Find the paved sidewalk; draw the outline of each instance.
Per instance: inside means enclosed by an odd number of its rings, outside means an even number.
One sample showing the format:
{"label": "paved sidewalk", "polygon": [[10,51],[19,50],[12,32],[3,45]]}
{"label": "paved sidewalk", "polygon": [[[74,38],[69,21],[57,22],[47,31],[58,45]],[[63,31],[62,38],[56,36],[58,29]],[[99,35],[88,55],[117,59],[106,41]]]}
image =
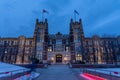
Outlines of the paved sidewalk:
{"label": "paved sidewalk", "polygon": [[35,71],[40,72],[40,76],[36,79],[34,80],[85,80],[87,79],[83,79],[80,75],[80,69],[72,69],[67,66],[68,65],[52,65],[50,66],[46,69],[38,69]]}

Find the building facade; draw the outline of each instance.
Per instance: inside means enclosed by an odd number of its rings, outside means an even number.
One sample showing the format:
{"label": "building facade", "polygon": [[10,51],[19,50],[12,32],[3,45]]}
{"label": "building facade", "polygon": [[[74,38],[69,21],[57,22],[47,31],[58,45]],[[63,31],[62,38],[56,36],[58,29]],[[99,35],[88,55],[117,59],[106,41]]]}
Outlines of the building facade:
{"label": "building facade", "polygon": [[17,38],[0,38],[0,61],[1,61],[14,64],[26,64],[31,63],[33,58],[35,58],[39,60],[41,62],[46,63],[49,61],[53,63],[67,63],[71,62],[82,61],[86,63],[87,64],[119,64],[120,62],[120,36],[116,37],[100,37],[95,35],[95,36],[90,37],[86,37],[85,38],[82,24],[82,20],[81,19],[78,21],[73,21],[73,19],[70,20],[70,29],[69,34],[63,34],[59,32],[56,34],[49,34],[48,27],[48,23],[46,18],[45,21],[40,21],[40,23],[38,19],[36,19],[34,34],[32,38],[28,38],[24,36],[20,36]]}

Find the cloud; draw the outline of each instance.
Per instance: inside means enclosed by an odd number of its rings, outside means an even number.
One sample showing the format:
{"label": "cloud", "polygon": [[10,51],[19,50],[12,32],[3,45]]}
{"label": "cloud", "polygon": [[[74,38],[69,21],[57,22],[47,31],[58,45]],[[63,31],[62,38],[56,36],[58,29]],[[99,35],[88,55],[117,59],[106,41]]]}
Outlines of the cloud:
{"label": "cloud", "polygon": [[[81,15],[77,16],[77,19],[82,18],[83,20],[83,24],[86,35],[87,35],[92,32],[96,32],[100,29],[102,29],[108,26],[112,28],[115,24],[110,24],[112,22],[116,23],[118,25],[120,25],[120,23],[118,23],[118,21],[120,18],[120,9],[119,4],[120,6],[120,0],[56,0],[58,1],[54,0],[1,0],[0,3],[0,35],[3,36],[18,36],[22,34],[27,35],[25,36],[32,37],[33,35],[33,34],[35,23],[35,19],[38,18],[41,20],[41,13],[42,9],[45,9],[49,11],[49,14],[44,16],[46,17],[44,18],[48,18],[49,26],[49,33],[54,34],[58,32],[59,31],[63,33],[64,34],[68,34],[69,32],[69,24],[71,16],[73,18],[74,18],[73,11],[75,8],[80,14]],[[113,29],[117,31],[118,34],[120,34],[120,32],[113,28]],[[23,29],[27,29],[27,33],[24,31],[23,30]],[[107,33],[109,34],[110,33],[106,31],[106,33]],[[118,26],[117,28],[119,28]],[[9,33],[11,34],[8,34]]]}
{"label": "cloud", "polygon": [[[115,11],[117,12],[114,12],[108,15],[97,22],[95,23],[92,29],[93,30],[101,28],[104,28],[110,26],[109,24],[114,22],[115,21],[120,19],[120,14],[119,16],[120,12],[120,11]],[[107,25],[109,26],[104,26]]]}

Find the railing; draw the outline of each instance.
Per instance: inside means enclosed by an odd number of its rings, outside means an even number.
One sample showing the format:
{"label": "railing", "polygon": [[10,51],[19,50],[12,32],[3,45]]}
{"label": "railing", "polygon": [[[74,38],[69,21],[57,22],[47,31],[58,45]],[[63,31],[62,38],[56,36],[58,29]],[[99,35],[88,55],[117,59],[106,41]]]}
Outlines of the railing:
{"label": "railing", "polygon": [[120,80],[120,72],[118,71],[113,71],[105,70],[95,69],[91,69],[85,68],[81,70],[83,71],[81,72],[85,73],[89,73],[94,75],[106,77],[108,80]]}
{"label": "railing", "polygon": [[22,76],[28,73],[29,71],[30,73],[30,69],[21,69],[17,70],[9,71],[4,72],[0,72],[0,80],[13,80],[18,77]]}

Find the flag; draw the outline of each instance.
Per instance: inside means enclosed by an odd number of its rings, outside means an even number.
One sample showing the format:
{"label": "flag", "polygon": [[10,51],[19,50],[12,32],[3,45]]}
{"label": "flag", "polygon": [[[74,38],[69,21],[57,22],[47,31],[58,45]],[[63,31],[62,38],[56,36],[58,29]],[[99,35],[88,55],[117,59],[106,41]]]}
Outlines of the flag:
{"label": "flag", "polygon": [[78,16],[79,15],[78,11],[74,10],[74,14],[75,12]]}
{"label": "flag", "polygon": [[48,11],[44,9],[43,10],[42,12],[44,13],[48,13]]}

